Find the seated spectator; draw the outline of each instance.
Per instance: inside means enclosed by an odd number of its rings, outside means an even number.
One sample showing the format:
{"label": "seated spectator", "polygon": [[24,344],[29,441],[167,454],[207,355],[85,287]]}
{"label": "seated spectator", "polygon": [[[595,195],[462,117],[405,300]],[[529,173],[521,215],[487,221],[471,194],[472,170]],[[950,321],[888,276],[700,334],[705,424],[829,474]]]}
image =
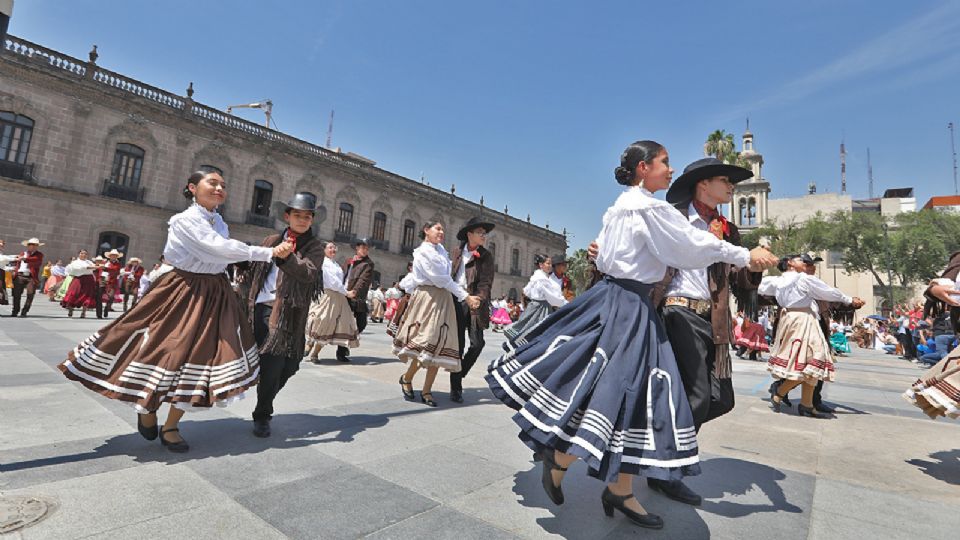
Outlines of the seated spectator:
{"label": "seated spectator", "polygon": [[920,363],[932,365],[935,364],[948,354],[953,346],[954,339],[954,335],[950,319],[949,310],[934,318],[931,330],[934,342],[934,350],[925,354],[918,359]]}

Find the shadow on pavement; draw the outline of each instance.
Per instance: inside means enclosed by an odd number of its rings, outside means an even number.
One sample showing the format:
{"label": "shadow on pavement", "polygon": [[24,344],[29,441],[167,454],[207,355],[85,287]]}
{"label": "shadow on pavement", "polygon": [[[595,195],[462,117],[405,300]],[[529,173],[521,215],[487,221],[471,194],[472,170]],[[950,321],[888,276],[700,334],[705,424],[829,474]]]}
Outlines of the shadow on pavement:
{"label": "shadow on pavement", "polygon": [[[393,418],[443,411],[417,403],[409,404],[418,408],[380,414],[348,414],[341,416],[330,416],[299,413],[275,415],[271,423],[272,437],[260,439],[252,435],[252,420],[235,417],[193,421],[187,417],[180,423],[181,433],[191,446],[189,453],[175,454],[168,451],[157,440],[147,441],[135,431],[107,439],[104,443],[91,451],[3,464],[0,468],[4,473],[97,460],[114,456],[129,456],[139,463],[161,462],[166,463],[179,463],[208,458],[259,453],[271,449],[288,449],[333,442],[350,442],[367,429],[384,427]],[[487,389],[479,388],[464,390],[465,402],[457,407],[467,407],[485,404]],[[164,406],[160,415],[161,423],[166,414]],[[403,403],[399,396],[396,401]]]}
{"label": "shadow on pavement", "polygon": [[924,474],[941,481],[954,485],[960,485],[960,448],[951,450],[935,452],[929,455],[934,461],[918,459],[907,460],[906,462],[919,468]]}
{"label": "shadow on pavement", "polygon": [[[703,461],[703,473],[687,482],[689,486],[703,497],[702,511],[726,517],[742,517],[756,513],[775,512],[802,513],[802,509],[788,502],[779,482],[786,479],[786,475],[778,469],[758,463],[731,458],[721,457]],[[754,489],[758,489],[768,501],[760,503],[746,504],[723,500],[729,495],[744,496]]]}

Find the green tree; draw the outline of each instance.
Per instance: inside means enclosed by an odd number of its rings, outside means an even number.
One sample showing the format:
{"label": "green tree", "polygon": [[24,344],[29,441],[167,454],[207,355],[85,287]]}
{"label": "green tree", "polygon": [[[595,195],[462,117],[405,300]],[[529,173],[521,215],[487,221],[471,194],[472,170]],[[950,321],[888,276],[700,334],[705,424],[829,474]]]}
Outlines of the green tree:
{"label": "green tree", "polygon": [[580,249],[567,259],[567,275],[570,279],[575,292],[578,295],[585,291],[592,277],[592,267],[589,262],[586,249]]}
{"label": "green tree", "polygon": [[729,162],[730,158],[737,153],[735,149],[734,136],[732,133],[727,133],[723,130],[716,130],[709,135],[704,146],[704,152],[705,156],[712,156],[724,162]]}

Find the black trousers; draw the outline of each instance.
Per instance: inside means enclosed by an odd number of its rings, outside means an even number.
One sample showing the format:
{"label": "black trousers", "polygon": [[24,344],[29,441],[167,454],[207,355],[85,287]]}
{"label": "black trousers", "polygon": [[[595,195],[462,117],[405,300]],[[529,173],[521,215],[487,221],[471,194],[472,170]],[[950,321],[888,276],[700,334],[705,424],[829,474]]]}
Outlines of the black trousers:
{"label": "black trousers", "polygon": [[896,336],[903,349],[903,354],[904,358],[909,359],[916,358],[917,356],[916,345],[913,339],[912,333],[908,332],[909,333],[898,333]]}
{"label": "black trousers", "polygon": [[[34,283],[31,277],[17,274],[13,279],[13,290],[12,288],[13,304],[12,312],[15,316],[21,312],[27,313],[31,307],[37,287]],[[24,292],[26,292],[26,301],[21,309],[21,299]]]}
{"label": "black trousers", "polygon": [[[355,319],[358,330],[358,336],[366,328],[368,321],[368,312],[354,312]],[[336,353],[337,357],[349,357],[350,353],[350,348],[338,345]]]}
{"label": "black trousers", "polygon": [[723,399],[712,399],[714,387],[722,383],[712,375],[716,351],[716,346],[713,340],[713,332],[709,313],[700,316],[693,310],[680,306],[665,306],[661,313],[670,343],[676,358],[677,364],[692,412],[696,430],[700,429],[701,425],[732,410],[733,406],[732,392],[723,392],[718,386],[716,394],[726,397]]}
{"label": "black trousers", "polygon": [[[292,358],[276,355],[260,355],[260,377],[257,389],[257,404],[252,417],[256,421],[271,419],[274,411],[273,404],[275,397],[288,381],[299,370],[300,358]],[[272,307],[265,304],[257,304],[254,313],[254,334],[259,347],[269,334],[269,321],[272,311]]]}
{"label": "black trousers", "polygon": [[[462,381],[476,362],[485,345],[482,328],[473,323],[469,308],[464,302],[455,301],[458,331],[459,351],[461,359],[461,372],[450,374],[451,391],[462,391]],[[465,347],[469,338],[469,348]]]}

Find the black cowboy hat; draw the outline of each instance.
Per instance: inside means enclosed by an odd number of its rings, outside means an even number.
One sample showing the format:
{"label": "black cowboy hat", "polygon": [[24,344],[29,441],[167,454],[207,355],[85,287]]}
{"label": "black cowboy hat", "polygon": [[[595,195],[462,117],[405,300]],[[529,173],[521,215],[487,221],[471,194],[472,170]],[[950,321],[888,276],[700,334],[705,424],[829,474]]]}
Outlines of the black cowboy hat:
{"label": "black cowboy hat", "polygon": [[742,167],[727,164],[714,157],[708,157],[690,163],[684,170],[682,175],[673,182],[666,195],[666,200],[673,205],[692,199],[694,189],[698,181],[718,176],[727,176],[734,185],[753,176],[753,171]]}
{"label": "black cowboy hat", "polygon": [[352,242],[352,247],[356,247],[360,245],[364,245],[369,246],[370,242],[368,238],[364,237],[359,237]]}
{"label": "black cowboy hat", "polygon": [[315,195],[305,192],[297,192],[293,197],[285,206],[284,212],[295,209],[298,210],[304,210],[312,212],[316,212],[316,207],[317,199]]}
{"label": "black cowboy hat", "polygon": [[561,264],[567,264],[567,261],[564,254],[560,254],[552,257],[551,258],[552,265],[555,266]]}
{"label": "black cowboy hat", "polygon": [[488,233],[494,229],[495,225],[492,223],[484,221],[478,217],[473,217],[457,232],[456,238],[460,241],[467,241],[467,233],[471,230],[481,227]]}

